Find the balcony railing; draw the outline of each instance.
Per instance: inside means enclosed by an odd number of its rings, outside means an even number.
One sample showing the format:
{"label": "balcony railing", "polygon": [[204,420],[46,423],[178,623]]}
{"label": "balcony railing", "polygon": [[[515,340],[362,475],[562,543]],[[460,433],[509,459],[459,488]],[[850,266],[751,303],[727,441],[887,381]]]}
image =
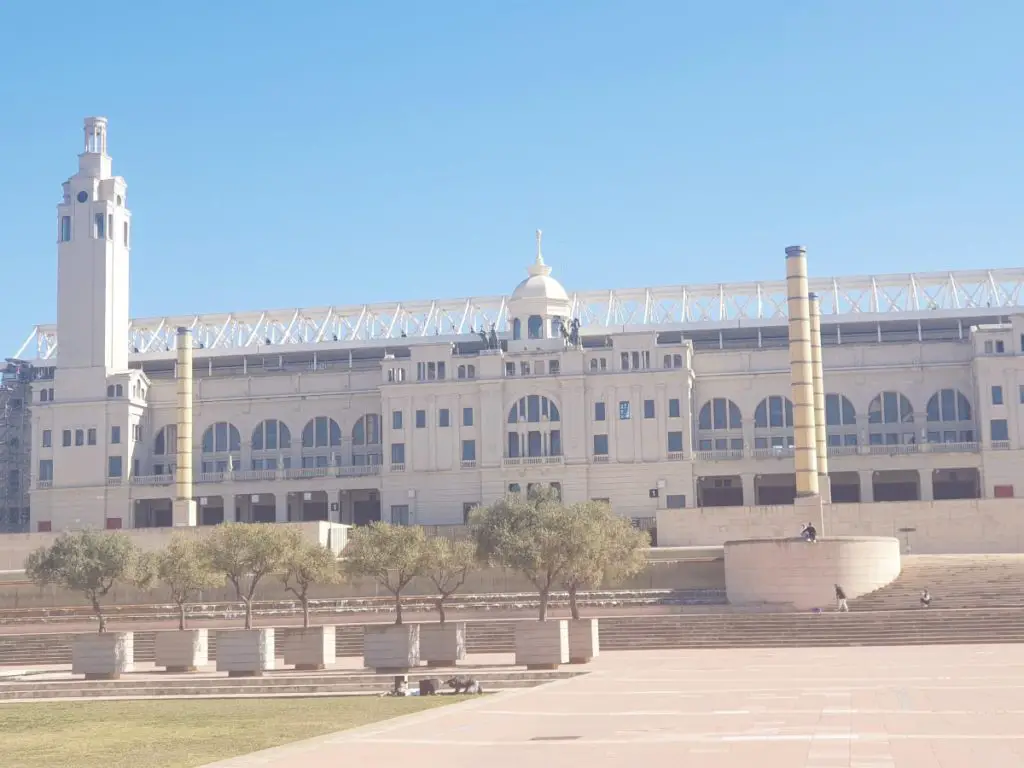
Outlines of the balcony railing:
{"label": "balcony railing", "polygon": [[505,457],[503,460],[503,466],[552,465],[560,465],[564,464],[564,456],[543,456],[541,457]]}
{"label": "balcony railing", "polygon": [[462,460],[460,465],[461,469],[468,470],[475,469],[477,464],[476,460]]}
{"label": "balcony railing", "polygon": [[[213,483],[321,479],[329,478],[364,477],[380,475],[382,465],[376,464],[367,465],[294,468],[271,470],[242,470],[231,472],[200,473],[194,477],[195,484],[209,484]],[[158,475],[136,476],[131,478],[131,484],[138,486],[166,486],[174,483],[174,474],[162,474]]]}

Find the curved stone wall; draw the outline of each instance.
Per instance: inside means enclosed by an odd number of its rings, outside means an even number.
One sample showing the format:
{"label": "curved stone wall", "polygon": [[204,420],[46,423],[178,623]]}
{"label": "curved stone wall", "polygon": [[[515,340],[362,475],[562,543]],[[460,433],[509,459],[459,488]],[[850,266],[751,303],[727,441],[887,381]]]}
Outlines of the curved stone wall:
{"label": "curved stone wall", "polygon": [[788,605],[800,610],[835,606],[834,585],[839,584],[851,599],[875,590],[892,582],[901,572],[899,539],[884,537],[824,537],[813,544],[797,538],[757,539],[729,541],[724,544],[727,599],[733,605],[770,603]]}

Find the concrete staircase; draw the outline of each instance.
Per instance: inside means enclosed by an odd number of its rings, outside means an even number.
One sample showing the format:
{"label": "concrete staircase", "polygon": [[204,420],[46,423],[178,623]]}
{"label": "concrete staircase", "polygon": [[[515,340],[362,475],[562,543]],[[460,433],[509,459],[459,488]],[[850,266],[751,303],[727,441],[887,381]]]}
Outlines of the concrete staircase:
{"label": "concrete staircase", "polygon": [[[763,647],[1000,643],[1024,642],[1024,608],[938,609],[847,613],[798,613],[613,616],[600,619],[600,642],[603,650]],[[70,664],[70,633],[0,635],[0,665]],[[468,653],[513,653],[515,620],[467,621]],[[336,650],[340,657],[362,656],[362,624],[337,625]],[[153,631],[139,631],[135,633],[135,659],[141,662],[153,661]],[[210,632],[211,658],[216,648],[216,633]],[[287,634],[292,628],[278,628],[279,636]]]}
{"label": "concrete staircase", "polygon": [[851,611],[895,611],[919,608],[919,598],[923,589],[928,588],[932,597],[931,609],[1024,607],[1024,554],[985,554],[981,555],[916,555],[904,556],[900,576],[891,584],[868,595],[849,601]]}

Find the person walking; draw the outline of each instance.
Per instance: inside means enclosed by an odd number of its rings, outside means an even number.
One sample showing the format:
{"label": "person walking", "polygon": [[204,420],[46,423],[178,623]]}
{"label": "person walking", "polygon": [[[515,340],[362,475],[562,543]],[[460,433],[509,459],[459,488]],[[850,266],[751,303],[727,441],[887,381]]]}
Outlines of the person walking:
{"label": "person walking", "polygon": [[835,587],[835,596],[837,603],[837,612],[848,612],[847,597],[840,585],[836,584]]}
{"label": "person walking", "polygon": [[931,600],[931,595],[926,587],[922,592],[920,599],[920,603],[922,608],[929,608]]}

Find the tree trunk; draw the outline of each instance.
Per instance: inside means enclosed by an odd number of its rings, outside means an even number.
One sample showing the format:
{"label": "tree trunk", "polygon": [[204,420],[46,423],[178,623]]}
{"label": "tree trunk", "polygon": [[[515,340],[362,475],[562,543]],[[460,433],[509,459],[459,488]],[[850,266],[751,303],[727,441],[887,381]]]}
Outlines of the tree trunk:
{"label": "tree trunk", "polygon": [[402,604],[400,594],[396,593],[395,595],[396,613],[396,619],[395,624],[399,625],[403,624]]}
{"label": "tree trunk", "polygon": [[243,598],[245,609],[245,624],[244,628],[247,630],[252,630],[252,610],[251,599]]}
{"label": "tree trunk", "polygon": [[437,598],[437,606],[439,614],[439,621],[441,625],[444,625],[446,621],[446,615],[444,601],[444,597]]}
{"label": "tree trunk", "polygon": [[309,628],[310,624],[310,616],[309,601],[308,597],[304,596],[301,598],[301,602],[303,610],[303,624],[304,628]]}
{"label": "tree trunk", "polygon": [[185,603],[183,602],[178,604],[179,612],[179,630],[184,630],[186,627],[186,616]]}
{"label": "tree trunk", "polygon": [[106,630],[106,619],[102,612],[102,610],[99,602],[95,597],[91,600],[93,609],[98,619],[99,627],[98,632],[103,634]]}
{"label": "tree trunk", "polygon": [[548,608],[549,592],[549,588],[545,588],[539,591],[540,602],[539,611],[539,621],[546,621]]}
{"label": "tree trunk", "polygon": [[568,586],[568,592],[570,604],[571,616],[575,621],[580,619],[579,611],[577,601],[577,587],[574,583]]}

